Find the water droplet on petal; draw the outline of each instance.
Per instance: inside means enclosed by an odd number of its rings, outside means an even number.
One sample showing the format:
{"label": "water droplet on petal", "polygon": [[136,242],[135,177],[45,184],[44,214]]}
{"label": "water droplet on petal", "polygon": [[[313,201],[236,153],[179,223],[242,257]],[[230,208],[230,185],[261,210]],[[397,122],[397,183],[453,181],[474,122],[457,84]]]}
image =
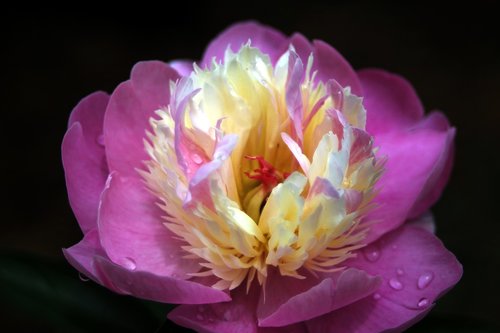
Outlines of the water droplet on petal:
{"label": "water droplet on petal", "polygon": [[363,252],[365,256],[365,257],[368,261],[373,262],[377,261],[380,257],[380,252],[377,246],[372,246],[368,248],[365,248]]}
{"label": "water droplet on petal", "polygon": [[203,321],[205,319],[203,315],[199,313],[196,315],[196,319],[200,321]]}
{"label": "water droplet on petal", "polygon": [[398,246],[397,245],[393,245],[391,246],[392,250],[397,250]]}
{"label": "water droplet on petal", "polygon": [[389,284],[392,289],[397,290],[401,290],[403,289],[403,285],[399,280],[395,278],[391,278],[389,281]]}
{"label": "water droplet on petal", "polygon": [[211,323],[215,322],[214,321],[214,318],[210,317],[208,317],[208,321]]}
{"label": "water droplet on petal", "polygon": [[133,259],[129,257],[125,257],[123,262],[123,266],[128,269],[131,270],[135,270],[136,268],[136,263]]}
{"label": "water droplet on petal", "polygon": [[193,162],[197,164],[201,164],[203,161],[203,160],[200,155],[196,154],[192,154],[192,156],[191,157]]}
{"label": "water droplet on petal", "polygon": [[90,279],[88,277],[81,273],[78,273],[79,277],[80,280],[84,282],[88,282]]}
{"label": "water droplet on petal", "polygon": [[404,275],[404,270],[400,268],[399,267],[396,271],[397,275],[400,276]]}
{"label": "water droplet on petal", "polygon": [[373,294],[373,299],[375,300],[379,300],[381,297],[382,296],[378,293],[374,293],[376,294]]}
{"label": "water droplet on petal", "polygon": [[100,135],[96,138],[97,145],[98,143],[100,146],[104,146],[104,135],[102,134]]}
{"label": "water droplet on petal", "polygon": [[423,289],[427,287],[430,284],[434,277],[434,274],[431,272],[427,272],[423,274],[418,278],[417,285],[419,289]]}
{"label": "water droplet on petal", "polygon": [[419,300],[418,304],[417,304],[419,308],[423,308],[428,306],[429,304],[429,300],[427,298],[423,298]]}

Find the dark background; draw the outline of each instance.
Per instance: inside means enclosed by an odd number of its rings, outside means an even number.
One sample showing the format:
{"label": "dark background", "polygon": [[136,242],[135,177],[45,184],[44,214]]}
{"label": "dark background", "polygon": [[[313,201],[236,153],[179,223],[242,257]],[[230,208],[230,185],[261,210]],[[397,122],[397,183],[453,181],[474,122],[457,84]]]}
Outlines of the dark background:
{"label": "dark background", "polygon": [[[2,10],[2,96],[2,182],[3,202],[0,238],[0,325],[9,332],[85,332],[103,328],[154,332],[164,318],[163,307],[121,296],[115,296],[91,282],[84,283],[62,257],[61,248],[75,244],[82,236],[68,204],[60,155],[60,146],[70,112],[82,97],[96,90],[111,92],[122,81],[126,80],[134,63],[141,60],[157,59],[167,61],[180,58],[198,59],[209,41],[230,24],[243,19],[255,19],[275,27],[288,34],[298,31],[311,39],[322,39],[337,48],[355,68],[377,67],[401,74],[414,85],[427,110],[441,109],[457,129],[455,165],[451,180],[440,201],[433,209],[437,222],[437,234],[464,265],[464,276],[457,286],[440,300],[430,316],[414,328],[414,332],[431,332],[494,331],[499,327],[500,273],[499,167],[500,111],[500,37],[498,23],[498,1],[477,1],[473,4],[440,6],[435,3],[419,3],[414,5],[374,4],[362,2],[303,3],[299,6],[287,2],[261,3],[245,1],[222,4],[206,3],[202,5],[187,2],[181,9],[172,6],[150,7],[138,3],[133,7],[104,8],[100,5],[86,4],[77,10],[26,7]],[[165,324],[162,331],[167,331],[173,327]]]}

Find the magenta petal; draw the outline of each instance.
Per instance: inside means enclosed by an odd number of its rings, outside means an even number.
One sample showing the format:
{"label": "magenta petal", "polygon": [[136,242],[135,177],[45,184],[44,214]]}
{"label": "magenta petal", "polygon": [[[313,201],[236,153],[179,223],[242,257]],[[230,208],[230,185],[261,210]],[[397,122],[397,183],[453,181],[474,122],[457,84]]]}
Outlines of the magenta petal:
{"label": "magenta petal", "polygon": [[92,264],[93,258],[95,255],[104,256],[104,252],[101,247],[97,230],[93,229],[86,233],[83,240],[77,244],[67,249],[63,249],[63,253],[65,257],[72,266],[89,278],[98,283],[101,283],[97,276],[97,275]]}
{"label": "magenta petal", "polygon": [[179,78],[178,73],[166,64],[158,61],[138,62],[132,70],[131,79],[119,85],[112,94],[106,113],[104,121],[104,138],[109,168],[113,171],[119,171],[122,175],[138,177],[135,168],[142,168],[142,160],[147,160],[148,156],[144,148],[144,141],[146,130],[150,130],[149,119],[155,115],[155,111],[169,104],[170,96],[170,80],[174,81]]}
{"label": "magenta petal", "polygon": [[[419,197],[437,165],[439,165],[443,154],[446,150],[449,139],[448,132],[439,131],[423,128],[402,132],[394,132],[380,135],[375,138],[375,146],[380,147],[379,156],[385,156],[387,161],[383,175],[376,186],[379,192],[374,201],[377,206],[367,217],[367,221],[373,221],[367,240],[368,243],[402,224],[410,216],[410,211]],[[426,209],[429,207],[420,207]]]}
{"label": "magenta petal", "polygon": [[302,60],[303,63],[307,64],[309,56],[313,53],[313,48],[310,42],[306,37],[299,33],[295,33],[290,37],[289,42],[289,44],[293,46],[296,52]]}
{"label": "magenta petal", "polygon": [[255,310],[258,297],[258,291],[254,286],[247,295],[245,288],[241,287],[236,289],[231,293],[232,299],[230,302],[203,305],[199,306],[187,305],[180,305],[168,314],[169,319],[180,325],[198,331],[196,332],[227,333],[239,332],[250,333],[307,333],[304,323],[276,328],[265,328],[257,326],[257,319],[255,316]]}
{"label": "magenta petal", "polygon": [[436,299],[458,282],[462,274],[462,267],[452,253],[448,251],[434,235],[421,228],[412,226],[405,226],[385,236],[367,248],[359,251],[364,253],[344,263],[350,267],[355,267],[363,270],[370,274],[379,276],[384,280],[377,293],[354,304],[308,322],[309,332],[325,332],[329,331],[352,332],[378,332],[398,328],[405,327],[419,319],[428,312]]}
{"label": "magenta petal", "polygon": [[448,120],[444,114],[438,111],[433,111],[428,114],[427,114],[425,118],[420,120],[417,124],[415,124],[414,128],[425,128],[432,129],[438,131],[447,131],[450,127]]}
{"label": "magenta petal", "polygon": [[107,288],[119,291],[121,293],[128,294],[145,299],[167,303],[196,304],[222,302],[229,301],[231,298],[224,292],[192,281],[182,280],[176,278],[156,275],[152,273],[138,270],[130,270],[115,264],[102,257],[95,257],[93,263],[94,268],[97,273],[99,278]]}
{"label": "magenta petal", "polygon": [[305,72],[304,71],[304,65],[299,56],[294,51],[290,51],[289,56],[288,71],[286,83],[286,91],[285,95],[288,114],[294,126],[295,136],[301,143],[303,139],[303,130],[302,126],[303,116],[303,107],[301,91],[302,87],[301,85],[304,79]]}
{"label": "magenta petal", "polygon": [[450,177],[453,164],[455,129],[453,128],[449,129],[448,123],[445,117],[439,113],[433,113],[420,123],[418,128],[430,128],[442,130],[447,130],[447,135],[445,147],[441,153],[441,154],[421,192],[417,201],[412,208],[409,214],[409,218],[414,218],[419,216],[423,213],[438,200],[446,185]]}
{"label": "magenta petal", "polygon": [[343,87],[349,86],[354,94],[361,96],[362,92],[361,84],[356,73],[350,65],[340,53],[328,44],[319,40],[313,41],[314,51],[314,61],[312,69],[317,71],[317,79],[318,79],[325,83],[331,79],[335,80]]}
{"label": "magenta petal", "polygon": [[[238,136],[234,134],[227,134],[223,138],[217,142],[213,156],[212,160],[202,165],[196,172],[190,182],[190,190],[194,190],[194,188],[208,178],[213,172],[221,167],[224,162],[231,154],[238,141]],[[206,197],[206,192],[202,194]]]}
{"label": "magenta petal", "polygon": [[71,115],[69,123],[70,127],[64,138],[62,146],[62,157],[68,193],[69,201],[81,228],[84,233],[97,226],[97,212],[100,195],[103,189],[108,173],[108,167],[106,162],[104,146],[102,144],[102,125],[104,114],[109,98],[105,93],[97,92],[86,97],[76,106]]}
{"label": "magenta petal", "polygon": [[170,66],[177,71],[177,73],[181,76],[189,76],[193,70],[193,63],[195,63],[191,60],[174,60],[169,63]]}
{"label": "magenta petal", "polygon": [[398,75],[376,69],[366,69],[358,72],[363,91],[364,105],[367,111],[367,131],[372,134],[386,133],[395,130],[400,130],[408,127],[414,124],[423,117],[424,111],[423,107],[414,89],[408,81]]}
{"label": "magenta petal", "polygon": [[102,133],[104,117],[104,114],[109,101],[109,94],[99,91],[89,95],[81,100],[71,113],[68,124],[68,129],[76,122],[80,123],[82,127],[85,140],[88,146],[96,149],[100,152],[102,152]]}
{"label": "magenta petal", "polygon": [[164,277],[137,270],[128,270],[113,263],[106,259],[106,255],[100,245],[98,233],[96,230],[90,230],[81,242],[68,249],[63,250],[65,256],[71,265],[88,277],[114,291],[119,293],[128,294],[160,302],[193,304],[219,302],[231,300],[226,293],[198,283],[179,279],[171,277]]}
{"label": "magenta petal", "polygon": [[157,201],[147,189],[143,182],[134,177],[122,177],[116,173],[112,173],[107,187],[102,196],[98,224],[101,243],[109,258],[114,262],[126,268],[150,272],[162,276],[171,276],[182,279],[188,278],[187,274],[198,271],[200,267],[196,260],[187,260],[182,257],[187,254],[181,248],[183,244],[175,238],[165,225],[162,216],[166,214],[157,206]]}
{"label": "magenta petal", "polygon": [[431,310],[432,306],[419,312],[409,309],[404,308],[383,298],[376,300],[371,297],[367,298],[333,312],[306,322],[308,333],[342,332],[363,333],[386,332],[401,332],[425,316]]}
{"label": "magenta petal", "polygon": [[264,53],[269,55],[272,63],[275,63],[280,56],[285,52],[287,48],[285,35],[278,31],[270,27],[254,22],[250,21],[235,24],[229,27],[219,35],[210,43],[205,51],[201,66],[203,68],[210,65],[214,56],[217,62],[223,61],[225,50],[230,46],[232,51],[236,52],[251,39],[251,46],[258,48]]}
{"label": "magenta petal", "polygon": [[296,33],[290,38],[289,43],[292,44],[296,52],[302,60],[302,62],[306,65],[311,52],[314,57],[312,71],[317,71],[317,79],[325,83],[333,79],[339,83],[342,87],[351,86],[351,91],[357,95],[361,96],[362,92],[361,85],[357,74],[344,57],[336,50],[328,44],[320,40],[316,40],[311,44],[303,35]]}
{"label": "magenta petal", "polygon": [[379,288],[380,278],[370,276],[359,270],[350,268],[339,273],[331,274],[331,277],[324,277],[321,281],[309,275],[304,281],[293,278],[283,277],[277,274],[268,278],[266,284],[267,295],[265,300],[261,297],[257,311],[260,326],[283,326],[311,319],[345,306],[369,295]]}
{"label": "magenta petal", "polygon": [[404,307],[420,311],[423,307],[418,303],[423,299],[427,299],[430,305],[442,294],[458,282],[462,273],[462,267],[453,254],[447,250],[436,236],[420,227],[410,226],[405,226],[388,234],[364,250],[370,252],[379,251],[376,259],[370,256],[360,255],[345,263],[350,267],[360,268],[370,274],[381,276],[384,280],[378,292],[384,297]]}

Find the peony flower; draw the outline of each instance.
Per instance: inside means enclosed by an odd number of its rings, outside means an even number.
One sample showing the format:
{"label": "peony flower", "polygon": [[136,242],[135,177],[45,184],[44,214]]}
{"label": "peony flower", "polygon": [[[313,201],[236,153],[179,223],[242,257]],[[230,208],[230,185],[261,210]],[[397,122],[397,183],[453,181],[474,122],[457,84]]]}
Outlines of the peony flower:
{"label": "peony flower", "polygon": [[452,164],[454,130],[441,112],[426,114],[412,86],[400,76],[374,69],[355,71],[335,49],[321,41],[310,42],[299,33],[289,37],[269,27],[250,22],[233,25],[210,43],[201,62],[140,62],[133,67],[130,80],[121,83],[110,96],[100,91],[83,99],[72,112],[62,148],[69,200],[85,238],[79,243],[63,251],[67,259],[78,271],[113,291],[155,301],[181,304],[167,315],[174,322],[201,332],[358,332],[401,331],[428,313],[438,297],[459,281],[463,268],[433,233],[433,221],[428,209],[439,197],[448,178]]}

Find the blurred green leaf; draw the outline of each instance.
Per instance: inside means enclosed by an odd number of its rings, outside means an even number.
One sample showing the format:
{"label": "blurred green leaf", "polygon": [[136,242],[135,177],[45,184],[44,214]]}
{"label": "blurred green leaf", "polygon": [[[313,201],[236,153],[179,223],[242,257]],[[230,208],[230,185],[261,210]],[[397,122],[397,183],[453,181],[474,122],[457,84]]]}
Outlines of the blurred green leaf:
{"label": "blurred green leaf", "polygon": [[7,327],[18,332],[31,331],[35,329],[39,332],[76,332],[80,333],[111,330],[123,333],[134,332],[155,332],[165,320],[166,314],[171,306],[137,299],[127,296],[117,295],[91,281],[85,282],[80,279],[77,272],[63,260],[56,262],[28,254],[10,253],[2,252],[0,256],[0,302],[2,309],[2,314],[6,314]]}

